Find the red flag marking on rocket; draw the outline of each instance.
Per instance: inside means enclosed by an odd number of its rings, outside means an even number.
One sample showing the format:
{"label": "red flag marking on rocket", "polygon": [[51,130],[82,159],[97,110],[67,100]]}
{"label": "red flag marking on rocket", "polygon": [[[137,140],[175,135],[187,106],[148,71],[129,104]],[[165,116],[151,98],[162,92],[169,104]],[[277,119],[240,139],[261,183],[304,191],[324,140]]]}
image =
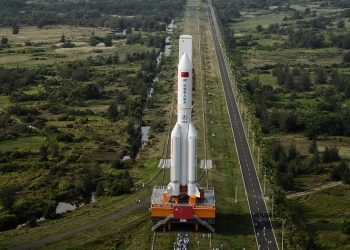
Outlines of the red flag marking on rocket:
{"label": "red flag marking on rocket", "polygon": [[181,77],[189,77],[189,72],[181,72]]}

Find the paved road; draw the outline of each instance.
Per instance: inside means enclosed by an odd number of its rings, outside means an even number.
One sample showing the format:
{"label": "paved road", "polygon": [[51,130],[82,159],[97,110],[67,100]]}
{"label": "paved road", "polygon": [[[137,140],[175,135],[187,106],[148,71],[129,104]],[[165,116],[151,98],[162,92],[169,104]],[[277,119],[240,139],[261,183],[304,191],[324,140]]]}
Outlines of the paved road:
{"label": "paved road", "polygon": [[117,218],[130,212],[137,209],[144,209],[145,205],[149,203],[151,195],[150,193],[147,197],[146,197],[139,203],[134,204],[134,205],[115,213],[108,216],[95,221],[77,228],[71,230],[55,235],[50,236],[42,239],[19,246],[9,249],[12,250],[27,249],[31,247],[35,247],[49,242],[57,240],[88,229],[94,227],[112,220]]}
{"label": "paved road", "polygon": [[[245,134],[241,118],[239,114],[235,99],[222,53],[217,35],[209,5],[207,5],[207,9],[209,17],[213,39],[217,57],[223,87],[231,125],[241,169],[252,220],[252,225],[255,231],[257,244],[257,248],[261,250],[264,249],[274,250],[279,249],[276,243],[276,239],[274,233],[269,217],[263,217],[262,213],[267,210],[259,182]],[[270,246],[267,241],[272,241]],[[253,226],[255,222],[257,226]]]}

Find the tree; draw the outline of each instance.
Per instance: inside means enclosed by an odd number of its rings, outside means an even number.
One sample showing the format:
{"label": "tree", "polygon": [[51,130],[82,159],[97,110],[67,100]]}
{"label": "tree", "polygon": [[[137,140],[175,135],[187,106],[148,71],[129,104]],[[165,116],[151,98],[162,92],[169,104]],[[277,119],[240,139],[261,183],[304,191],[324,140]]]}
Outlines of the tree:
{"label": "tree", "polygon": [[142,103],[142,98],[139,96],[137,96],[133,98],[132,97],[129,103],[128,115],[134,117],[138,119],[138,121],[141,121],[142,117],[142,110],[143,112]]}
{"label": "tree", "polygon": [[312,111],[303,115],[299,120],[306,130],[305,132],[307,137],[311,140],[311,139],[316,138],[317,135],[325,134],[330,135],[339,135],[341,131],[341,120],[339,115],[328,111]]}
{"label": "tree", "polygon": [[288,158],[289,160],[293,160],[298,156],[299,152],[297,151],[295,143],[293,143],[295,142],[291,143],[288,149]]}
{"label": "tree", "polygon": [[100,42],[100,38],[96,36],[92,36],[90,39],[90,44],[91,46],[95,46]]}
{"label": "tree", "polygon": [[350,52],[349,52],[345,54],[344,54],[343,58],[343,62],[345,62],[349,63],[350,61]]}
{"label": "tree", "polygon": [[256,26],[256,29],[258,33],[261,33],[263,30],[262,24],[261,26],[260,24]]}
{"label": "tree", "polygon": [[83,171],[84,173],[83,178],[82,176],[83,183],[82,187],[84,196],[85,195],[87,195],[94,191],[95,191],[96,188],[99,181],[99,180],[102,170],[100,166],[92,166],[90,167],[84,167]]}
{"label": "tree", "polygon": [[120,60],[119,54],[116,52],[112,57],[112,63],[114,64],[118,64],[119,62],[119,58]]}
{"label": "tree", "polygon": [[283,181],[283,188],[286,190],[293,190],[294,188],[294,173],[293,175],[292,171],[288,171],[288,172]]}
{"label": "tree", "polygon": [[349,184],[350,182],[350,173],[347,163],[345,161],[341,161],[340,165],[339,163],[340,177],[343,184]]}
{"label": "tree", "polygon": [[61,43],[64,43],[65,41],[65,37],[63,33],[60,40]]}
{"label": "tree", "polygon": [[315,139],[314,138],[309,146],[308,152],[311,153],[318,152],[318,150],[317,143]]}
{"label": "tree", "polygon": [[54,219],[56,215],[56,209],[57,205],[55,201],[53,201],[49,203],[44,211],[43,217],[46,219]]}
{"label": "tree", "polygon": [[337,181],[341,180],[344,184],[349,184],[350,182],[350,172],[347,164],[343,159],[337,166],[333,167],[333,168],[331,172],[331,179]]}
{"label": "tree", "polygon": [[71,48],[75,47],[75,44],[72,43],[71,40],[68,40],[64,42],[61,46],[63,48]]}
{"label": "tree", "polygon": [[316,73],[315,84],[327,84],[327,75],[325,73],[324,69],[322,67],[319,67],[316,69]]}
{"label": "tree", "polygon": [[118,110],[118,106],[116,102],[115,101],[111,103],[107,111],[107,115],[108,119],[112,120],[110,121],[115,121],[118,117],[119,113]]}
{"label": "tree", "polygon": [[319,163],[320,160],[318,159],[320,158],[319,155],[317,148],[313,153],[313,154],[309,162],[309,165],[310,171],[316,171],[318,169]]}
{"label": "tree", "polygon": [[235,34],[234,30],[233,29],[229,31],[231,33],[228,36],[228,46],[231,50],[235,48],[236,46],[236,39],[234,34]]}
{"label": "tree", "polygon": [[339,20],[337,24],[337,28],[339,29],[343,29],[345,26],[345,22],[343,20]]}
{"label": "tree", "polygon": [[8,42],[8,38],[5,36],[4,35],[1,39],[1,43],[2,45],[6,45]]}
{"label": "tree", "polygon": [[323,162],[326,163],[332,162],[340,160],[339,154],[339,150],[336,146],[332,146],[330,147],[326,147],[323,153],[322,158]]}
{"label": "tree", "polygon": [[311,82],[310,73],[307,71],[303,71],[301,74],[299,81],[297,83],[296,87],[298,91],[309,91],[311,87],[312,83]]}
{"label": "tree", "polygon": [[17,220],[17,216],[15,214],[1,213],[0,216],[0,228],[1,230],[16,226],[18,221]]}
{"label": "tree", "polygon": [[15,196],[16,192],[15,188],[10,186],[0,191],[0,201],[2,206],[7,210],[11,210],[16,200]]}
{"label": "tree", "polygon": [[139,143],[137,141],[133,141],[130,147],[130,153],[131,151],[130,157],[133,159],[135,159],[139,151],[139,147],[140,147]]}
{"label": "tree", "polygon": [[116,169],[124,169],[125,167],[125,166],[124,162],[120,159],[115,159],[112,163],[112,167]]}
{"label": "tree", "polygon": [[51,146],[51,153],[52,157],[59,157],[59,145],[56,141],[55,143],[52,143]]}
{"label": "tree", "polygon": [[344,49],[350,49],[350,35],[345,35],[341,41],[341,45],[343,46],[340,46]]}
{"label": "tree", "polygon": [[96,189],[95,194],[96,197],[101,197],[103,194],[104,193],[103,182],[99,182]]}
{"label": "tree", "polygon": [[12,33],[14,34],[18,34],[19,32],[19,26],[17,24],[17,20],[15,20],[12,25]]}
{"label": "tree", "polygon": [[131,136],[135,136],[135,131],[136,131],[134,122],[131,120],[129,120],[127,125],[125,129],[128,135]]}
{"label": "tree", "polygon": [[31,217],[28,222],[28,226],[31,228],[33,228],[37,226],[37,219],[35,217]]}
{"label": "tree", "polygon": [[18,34],[19,32],[19,28],[20,27],[17,26],[13,27],[12,33],[14,34]]}
{"label": "tree", "polygon": [[280,130],[287,133],[290,132],[295,132],[299,131],[303,129],[298,120],[301,115],[301,112],[293,110],[290,111],[282,112],[281,111],[279,122]]}
{"label": "tree", "polygon": [[350,234],[350,219],[348,218],[349,219],[344,219],[341,225],[341,229],[343,233],[348,234]]}
{"label": "tree", "polygon": [[48,159],[48,146],[44,145],[41,145],[39,149],[39,161],[47,161]]}
{"label": "tree", "polygon": [[332,85],[337,85],[340,81],[341,79],[339,73],[337,69],[334,69],[332,73],[331,72],[330,81],[329,83]]}
{"label": "tree", "polygon": [[112,45],[112,38],[109,36],[108,36],[104,39],[104,43],[106,47],[111,47]]}

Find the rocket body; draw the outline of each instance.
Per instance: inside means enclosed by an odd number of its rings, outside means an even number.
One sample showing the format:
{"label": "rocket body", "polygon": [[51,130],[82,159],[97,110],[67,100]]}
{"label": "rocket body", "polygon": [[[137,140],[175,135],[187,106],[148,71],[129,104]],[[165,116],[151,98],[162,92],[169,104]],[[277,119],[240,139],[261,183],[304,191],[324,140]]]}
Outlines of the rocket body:
{"label": "rocket body", "polygon": [[181,57],[178,67],[178,91],[177,102],[178,108],[177,121],[171,134],[171,181],[167,188],[167,196],[177,196],[183,193],[180,188],[187,186],[186,193],[188,195],[195,194],[199,196],[196,172],[197,164],[197,132],[191,120],[192,116],[192,64],[186,52]]}

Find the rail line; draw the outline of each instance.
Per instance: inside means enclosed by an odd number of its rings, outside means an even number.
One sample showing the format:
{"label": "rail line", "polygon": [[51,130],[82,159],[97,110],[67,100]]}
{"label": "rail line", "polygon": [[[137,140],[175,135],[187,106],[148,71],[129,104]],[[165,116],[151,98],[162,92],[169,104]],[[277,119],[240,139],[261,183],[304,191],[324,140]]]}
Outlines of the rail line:
{"label": "rail line", "polygon": [[[203,77],[202,70],[203,72],[202,47],[202,40],[203,34],[201,33],[199,17],[198,18],[198,30],[199,34],[198,38],[199,58],[199,68],[201,73],[198,75],[201,76],[196,79],[200,78],[200,88],[195,88],[201,91],[200,97],[201,96],[202,115],[203,137],[204,160],[207,160],[207,143],[206,128],[206,124],[205,119],[206,121],[205,91],[203,81]],[[190,16],[190,35],[194,36],[194,26],[195,22],[194,17],[194,13],[199,7],[200,2],[193,0],[188,2],[189,6],[188,9]],[[169,140],[173,123],[174,112],[172,112],[168,135],[166,152],[165,156],[166,156],[169,148]],[[205,176],[206,180],[206,184],[208,188],[209,179],[208,172],[209,171],[205,170],[197,177],[197,181],[199,181]],[[151,249],[153,250],[157,249],[156,245],[157,239],[157,229],[153,233]],[[212,233],[208,233],[209,246],[211,250],[213,245],[212,240]],[[165,168],[163,168],[162,186],[164,186],[164,182]],[[175,107],[175,101],[176,95],[174,91],[173,102],[173,110]],[[187,234],[179,231],[177,235],[181,235],[184,237],[182,234]],[[197,4],[197,6],[194,5]],[[174,247],[175,250],[175,244]]]}
{"label": "rail line", "polygon": [[[120,230],[120,229],[133,224],[142,220],[150,216],[150,212],[149,214],[147,214],[138,218],[127,223],[125,223],[117,228],[115,228],[110,230],[104,231],[104,233],[97,234],[96,236],[92,237],[91,237],[87,240],[85,239],[73,242],[76,244],[81,244],[95,239],[106,235],[111,234]],[[67,245],[62,245],[58,248],[56,249],[66,249],[66,248],[71,246],[71,244],[65,244]]]}
{"label": "rail line", "polygon": [[[69,224],[78,220],[85,217],[90,216],[98,212],[100,212],[108,209],[113,206],[123,202],[123,201],[134,196],[142,190],[143,189],[139,189],[139,190],[134,192],[111,204],[105,207],[90,211],[83,214],[74,218],[60,223],[59,226],[63,226]],[[6,243],[11,243],[11,242],[20,240],[22,238],[27,238],[33,235],[37,234],[36,230],[33,232],[28,232],[28,233],[16,236],[8,240],[6,240]],[[145,187],[153,182],[162,172],[162,170],[160,170],[154,177],[146,183],[145,182]],[[45,230],[49,230],[52,229],[57,228],[56,224],[49,227],[45,228]],[[0,241],[0,247],[2,242],[1,243]]]}

